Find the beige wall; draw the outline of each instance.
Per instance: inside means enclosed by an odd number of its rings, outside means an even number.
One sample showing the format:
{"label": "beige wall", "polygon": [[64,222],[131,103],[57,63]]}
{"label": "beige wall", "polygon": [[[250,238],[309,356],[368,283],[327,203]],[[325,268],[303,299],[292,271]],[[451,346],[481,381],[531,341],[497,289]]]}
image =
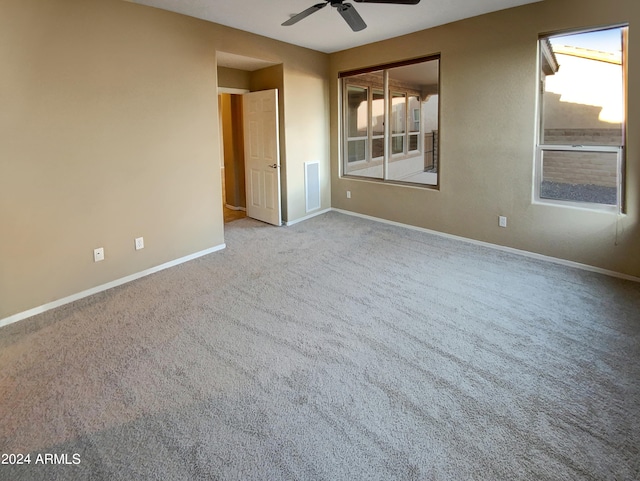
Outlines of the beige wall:
{"label": "beige wall", "polygon": [[[627,216],[531,204],[536,97],[536,42],[539,32],[630,21],[629,85],[637,85],[640,78],[640,36],[633,35],[640,16],[640,5],[634,0],[551,0],[456,23],[329,56],[218,25],[118,0],[4,0],[0,5],[0,62],[0,230],[0,319],[225,242],[221,209],[220,148],[215,51],[222,51],[280,64],[281,118],[284,170],[285,220],[292,222],[306,216],[303,167],[305,161],[320,160],[322,209],[332,206],[640,276],[639,212],[640,208],[640,147],[636,138],[630,135],[627,152]],[[437,191],[338,178],[337,71],[437,53],[442,53],[441,190]],[[640,92],[629,89],[628,132],[636,132],[640,123]],[[94,264],[91,251],[100,245],[106,249],[106,261]],[[145,250],[135,252],[132,241],[136,236],[145,236]],[[509,228],[497,228],[497,215],[509,216]]]}
{"label": "beige wall", "polygon": [[[294,64],[280,64],[246,73],[249,79],[248,84],[243,83],[243,77],[236,70],[218,68],[219,82],[221,73],[225,78],[225,87],[238,88],[246,88],[252,91],[271,89],[278,89],[282,203],[282,217],[284,222],[293,222],[314,213],[305,211],[304,163],[308,161],[320,161],[321,189],[321,210],[329,208],[331,200],[330,189],[329,142],[329,115],[328,56],[314,52],[308,51],[309,55]],[[230,70],[236,72],[232,75],[222,70]],[[287,122],[288,117],[296,120],[293,122]]]}
{"label": "beige wall", "polygon": [[331,207],[330,163],[322,160],[329,155],[329,144],[324,145],[316,140],[319,136],[329,139],[329,85],[327,81],[328,64],[317,65],[311,56],[307,61],[285,70],[284,86],[286,153],[287,205],[287,221],[291,222],[314,213],[306,212],[304,184],[304,162],[319,161],[321,210]]}
{"label": "beige wall", "polygon": [[218,80],[218,86],[221,87],[244,89],[250,89],[250,73],[251,72],[237,69],[218,66],[217,70]]}
{"label": "beige wall", "polygon": [[[627,215],[621,216],[531,203],[536,119],[536,55],[538,34],[561,30],[630,22],[628,118],[628,132],[636,132],[640,126],[640,93],[632,87],[640,83],[640,36],[633,34],[640,26],[640,4],[635,0],[547,0],[539,3],[486,15],[331,55],[331,135],[332,203],[334,207],[435,230],[579,262],[640,277],[640,229],[638,225],[640,202],[640,145],[637,138],[630,134],[627,146]],[[441,148],[440,191],[348,179],[339,177],[337,86],[337,72],[441,52]],[[508,216],[508,228],[498,228],[498,215]],[[351,190],[352,198],[346,199],[346,190]]]}
{"label": "beige wall", "polygon": [[[309,110],[288,109],[287,136],[309,135],[307,146],[322,158],[328,171],[327,55],[180,15],[116,0],[4,0],[0,5],[0,60],[3,66],[0,81],[0,313],[1,319],[143,270],[224,243],[221,201],[220,153],[215,51],[223,51],[283,64],[285,83],[290,76],[291,92],[285,102],[303,104],[311,96],[314,100]],[[302,162],[308,151],[287,145],[289,165]],[[310,132],[302,126],[306,118],[318,119],[327,129]],[[288,196],[288,203],[304,202],[295,183],[304,179],[290,178],[294,192]],[[93,263],[93,248],[105,247],[106,261]],[[133,247],[135,236],[145,236],[145,250],[135,251]],[[329,207],[329,185],[325,185],[325,207]]]}
{"label": "beige wall", "polygon": [[282,194],[284,222],[294,222],[305,217],[304,162],[311,160],[320,160],[321,186],[321,209],[331,208],[331,194],[329,152],[329,81],[328,77],[329,55],[252,35],[230,28],[216,25],[216,50],[263,60],[277,65],[251,73],[251,91],[279,87],[281,151],[281,160],[283,164]]}

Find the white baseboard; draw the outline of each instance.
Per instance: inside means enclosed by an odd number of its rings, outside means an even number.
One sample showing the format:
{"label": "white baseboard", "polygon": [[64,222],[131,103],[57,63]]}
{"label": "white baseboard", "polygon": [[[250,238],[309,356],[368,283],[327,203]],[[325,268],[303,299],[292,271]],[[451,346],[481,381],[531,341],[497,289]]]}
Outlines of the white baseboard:
{"label": "white baseboard", "polygon": [[567,260],[509,247],[446,233],[402,223],[397,222],[349,211],[341,209],[333,208],[333,211],[382,223],[406,228],[468,243],[482,246],[527,257],[554,263],[587,271],[603,274],[613,277],[640,283],[640,277],[633,276],[626,274],[589,265]]}
{"label": "white baseboard", "polygon": [[10,316],[0,320],[0,327],[2,327],[47,311],[89,296],[121,285],[149,275],[168,268],[178,265],[214,252],[224,249],[227,244],[223,244],[182,257],[128,276],[103,284],[34,308]]}
{"label": "white baseboard", "polygon": [[[640,282],[640,277],[634,276],[576,262],[509,247],[486,242],[393,221],[336,208],[328,208],[290,222],[284,222],[287,227],[328,212],[333,211],[378,222],[410,229],[489,248],[520,255],[527,257],[585,270],[635,282]],[[10,316],[0,320],[0,327],[5,326],[89,296],[135,280],[165,269],[172,267],[226,248],[226,244],[222,244],[145,270],[107,283],[28,310]]]}
{"label": "white baseboard", "polygon": [[330,211],[334,209],[330,208],[327,208],[327,209],[320,210],[304,217],[291,221],[284,222],[285,227],[286,226],[290,226],[306,220],[308,220],[319,215],[321,215]]}
{"label": "white baseboard", "polygon": [[225,207],[231,210],[238,211],[246,211],[246,207],[237,206],[233,206],[228,204],[225,204]]}

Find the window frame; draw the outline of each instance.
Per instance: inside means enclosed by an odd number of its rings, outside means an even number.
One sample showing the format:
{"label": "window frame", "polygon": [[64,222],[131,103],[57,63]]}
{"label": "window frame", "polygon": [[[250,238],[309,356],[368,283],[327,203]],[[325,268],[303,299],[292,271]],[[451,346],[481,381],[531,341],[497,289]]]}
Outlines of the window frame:
{"label": "window frame", "polygon": [[[622,213],[622,204],[624,188],[623,173],[623,157],[624,147],[594,145],[590,146],[576,145],[550,144],[538,144],[536,153],[535,193],[534,198],[535,203],[550,205],[562,206],[586,209],[589,210]],[[582,201],[575,201],[560,199],[545,198],[541,196],[541,190],[544,171],[543,158],[545,152],[573,152],[596,153],[607,153],[616,154],[616,171],[618,182],[616,190],[616,205]]]}
{"label": "window frame", "polygon": [[[372,162],[376,162],[380,161],[384,162],[385,142],[385,137],[384,126],[382,134],[374,134],[373,129],[373,102],[376,100],[383,100],[383,111],[384,109],[384,100],[385,96],[384,87],[381,88],[371,88],[371,93],[369,97],[369,112],[370,134],[369,136],[370,140],[370,158],[365,160]],[[373,157],[374,152],[373,145],[374,140],[379,140],[382,139],[382,143],[383,147],[382,155],[377,157]],[[382,99],[374,99],[375,94],[382,94]]]}
{"label": "window frame", "polygon": [[[395,88],[389,90],[391,102],[390,103],[390,113],[389,117],[391,125],[393,126],[394,116],[393,106],[394,107],[393,99],[403,99],[403,102],[398,102],[397,104],[404,104],[404,116],[399,115],[397,120],[401,120],[403,116],[404,118],[403,130],[397,134],[391,131],[389,140],[390,146],[390,152],[391,158],[398,159],[408,156],[407,146],[408,140],[408,131],[407,127],[408,121],[408,101],[409,97],[408,92],[394,87]],[[402,138],[402,151],[394,152],[394,139],[398,138]]]}
{"label": "window frame", "polygon": [[[359,165],[368,162],[370,147],[369,143],[370,133],[370,122],[368,119],[367,130],[367,136],[350,136],[349,131],[348,108],[345,114],[344,124],[346,128],[344,130],[345,134],[346,158],[348,165]],[[350,162],[348,153],[349,149],[349,142],[356,142],[365,140],[365,152],[364,159],[358,159]],[[348,100],[348,95],[349,87],[356,87],[365,90],[367,99],[371,96],[369,87],[353,84],[347,84],[344,91],[347,95],[346,97]],[[369,119],[371,115],[370,110],[370,100],[368,100],[368,110],[367,115]]]}
{"label": "window frame", "polygon": [[[406,138],[407,142],[406,150],[407,154],[416,152],[424,154],[423,146],[424,132],[424,126],[422,125],[422,121],[420,109],[411,109],[411,98],[417,98],[419,103],[421,103],[421,96],[411,95],[407,94],[407,124],[406,128],[407,134]],[[411,141],[410,139],[413,135],[417,138],[416,142],[417,148],[413,150],[410,149]],[[412,130],[410,126],[418,122],[418,130]],[[418,118],[416,121],[414,113],[418,113]]]}
{"label": "window frame", "polygon": [[[440,87],[441,61],[441,55],[438,53],[427,56],[350,71],[339,72],[339,87],[340,97],[339,101],[340,125],[339,168],[339,175],[344,178],[433,189],[438,190],[440,185],[440,174],[438,170],[436,184],[430,184],[390,179],[386,178],[389,162],[413,157],[420,155],[424,156],[424,126],[420,113],[418,122],[419,130],[415,132],[409,128],[415,123],[410,107],[410,100],[416,96],[421,103],[422,96],[414,91],[403,87],[389,85],[388,78],[388,71],[394,68],[432,61],[438,61],[437,82],[439,92]],[[368,89],[368,131],[367,152],[364,160],[353,162],[348,162],[348,141],[352,139],[348,135],[348,109],[344,104],[349,85]],[[399,134],[393,134],[390,127],[392,112],[392,97],[394,93],[402,94],[404,98],[404,132]],[[387,120],[383,134],[373,134],[373,98],[376,92],[383,94],[385,104],[384,111]],[[382,164],[382,177],[373,177],[361,175],[354,175],[346,171],[348,166],[370,164],[375,167],[378,163]],[[383,72],[383,87],[352,79],[357,75],[376,72]],[[374,157],[373,141],[383,139],[384,147],[382,156]],[[402,137],[403,151],[394,154],[392,146],[393,138]],[[409,150],[411,136],[417,136],[417,149]],[[438,97],[437,125],[440,126],[440,101]]]}
{"label": "window frame", "polygon": [[[537,46],[537,85],[539,86],[537,94],[537,125],[534,170],[533,203],[546,205],[577,208],[586,210],[621,214],[625,214],[625,157],[627,140],[626,135],[627,118],[628,68],[628,24],[617,24],[592,28],[567,30],[539,35]],[[547,144],[543,142],[544,136],[544,111],[543,106],[544,102],[545,84],[542,77],[542,40],[560,36],[565,36],[604,31],[613,29],[624,29],[621,42],[622,52],[621,75],[623,104],[622,106],[624,114],[621,124],[621,137],[622,145],[618,146],[602,145],[587,145]],[[616,194],[616,205],[593,202],[546,198],[541,196],[544,168],[543,162],[544,152],[561,152],[608,153],[616,154],[616,173],[617,177]]]}

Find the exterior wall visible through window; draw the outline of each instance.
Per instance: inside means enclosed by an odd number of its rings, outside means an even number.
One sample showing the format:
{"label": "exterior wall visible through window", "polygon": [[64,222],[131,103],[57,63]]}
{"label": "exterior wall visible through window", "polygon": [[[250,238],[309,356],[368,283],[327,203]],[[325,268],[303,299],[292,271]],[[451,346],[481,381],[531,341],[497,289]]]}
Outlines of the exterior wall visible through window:
{"label": "exterior wall visible through window", "polygon": [[626,46],[627,26],[544,37],[539,40],[540,62],[540,123],[535,182],[535,200],[555,204],[615,211],[623,210],[625,125],[625,93]]}

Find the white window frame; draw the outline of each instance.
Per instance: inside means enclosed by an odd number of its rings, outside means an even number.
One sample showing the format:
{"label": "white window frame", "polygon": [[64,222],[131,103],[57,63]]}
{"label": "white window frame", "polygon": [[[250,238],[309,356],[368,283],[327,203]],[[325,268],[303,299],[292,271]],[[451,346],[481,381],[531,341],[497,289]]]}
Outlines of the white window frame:
{"label": "white window frame", "polygon": [[[373,96],[377,93],[382,93],[382,99],[384,105],[384,88],[380,89],[375,88],[371,88],[371,93],[369,97],[369,109],[370,147],[370,154],[368,160],[373,162],[374,161],[384,161],[384,154],[385,150],[384,141],[385,137],[384,128],[382,134],[374,135],[373,132]],[[377,157],[373,157],[373,141],[381,139],[383,140],[383,151],[382,155]]]}
{"label": "white window frame", "polygon": [[[406,150],[408,154],[423,152],[424,126],[421,117],[421,109],[410,109],[410,103],[409,99],[416,96],[407,94],[407,143]],[[417,136],[417,148],[414,150],[410,150],[410,137]],[[419,127],[417,131],[411,130],[410,126],[417,122]],[[420,106],[422,103],[421,97],[417,95]],[[417,121],[415,118],[417,113]]]}
{"label": "white window frame", "polygon": [[[543,39],[559,36],[565,36],[576,34],[594,32],[618,28],[629,28],[626,24],[554,33],[553,35],[541,35],[538,40],[537,75],[538,95],[536,148],[534,168],[534,178],[533,203],[569,207],[595,211],[609,212],[619,214],[624,212],[624,201],[623,196],[625,187],[624,164],[624,158],[626,139],[626,101],[624,106],[625,110],[625,119],[622,126],[622,146],[587,145],[548,144],[540,143],[544,136],[543,121],[544,84],[541,73],[541,43]],[[541,197],[541,191],[543,175],[543,160],[544,152],[552,152],[555,151],[597,153],[616,153],[616,171],[617,175],[616,196],[616,205],[604,204],[600,203],[546,198]],[[622,46],[623,64],[622,77],[625,100],[628,87],[625,71],[629,67],[625,65],[628,57],[627,52],[628,45],[624,41]]]}
{"label": "white window frame", "polygon": [[[348,136],[348,112],[343,112],[343,121],[346,127],[345,130],[346,151],[344,154],[349,165],[356,165],[370,162],[383,160],[384,155],[373,157],[373,140],[385,139],[385,134],[374,135],[373,130],[373,98],[374,92],[384,92],[384,89],[377,89],[370,85],[365,86],[363,83],[349,83],[347,78],[343,83],[343,96],[348,96],[349,87],[354,87],[361,88],[367,91],[368,122],[367,129],[367,136],[356,136],[352,137]],[[422,121],[419,118],[418,122],[420,125],[420,131],[410,131],[408,127],[410,123],[414,123],[413,116],[409,112],[409,98],[415,96],[410,92],[394,88],[389,93],[390,95],[397,94],[402,94],[404,97],[405,113],[405,128],[404,132],[395,134],[390,134],[389,140],[391,153],[391,143],[395,137],[403,137],[403,151],[390,154],[394,159],[403,157],[412,154],[420,154],[422,150],[421,136],[423,131]],[[365,159],[348,162],[348,142],[359,140],[366,140]],[[417,136],[418,140],[417,144],[418,148],[414,150],[409,150],[409,136]],[[388,118],[390,122],[392,114],[392,104],[390,101]]]}
{"label": "white window frame", "polygon": [[[367,136],[357,136],[351,137],[349,136],[348,109],[344,113],[343,121],[345,126],[344,132],[345,142],[345,148],[344,157],[346,162],[350,165],[359,165],[370,162],[371,148],[369,138],[370,140],[372,127],[371,124],[371,89],[368,87],[364,87],[361,85],[344,83],[344,88],[343,93],[348,99],[348,87],[350,86],[364,89],[367,91],[368,113]],[[364,159],[356,160],[350,162],[348,156],[348,146],[350,141],[360,141],[365,140],[365,154]]]}
{"label": "white window frame", "polygon": [[[592,210],[621,213],[623,185],[623,157],[624,147],[608,146],[596,146],[541,144],[537,146],[536,158],[534,202],[541,204],[555,205]],[[543,175],[543,156],[544,152],[552,152],[554,151],[577,152],[596,153],[594,152],[611,153],[616,154],[617,158],[616,171],[618,180],[616,188],[616,205],[605,204],[590,202],[573,201],[560,199],[541,198],[541,190]]]}
{"label": "white window frame", "polygon": [[[390,133],[389,142],[390,142],[389,151],[392,158],[397,159],[407,156],[408,142],[408,99],[409,97],[408,92],[395,88],[389,91],[390,104],[389,119],[390,124],[393,116],[393,98],[404,98],[404,131],[400,133]],[[393,142],[395,138],[402,138],[402,152],[393,153]]]}

